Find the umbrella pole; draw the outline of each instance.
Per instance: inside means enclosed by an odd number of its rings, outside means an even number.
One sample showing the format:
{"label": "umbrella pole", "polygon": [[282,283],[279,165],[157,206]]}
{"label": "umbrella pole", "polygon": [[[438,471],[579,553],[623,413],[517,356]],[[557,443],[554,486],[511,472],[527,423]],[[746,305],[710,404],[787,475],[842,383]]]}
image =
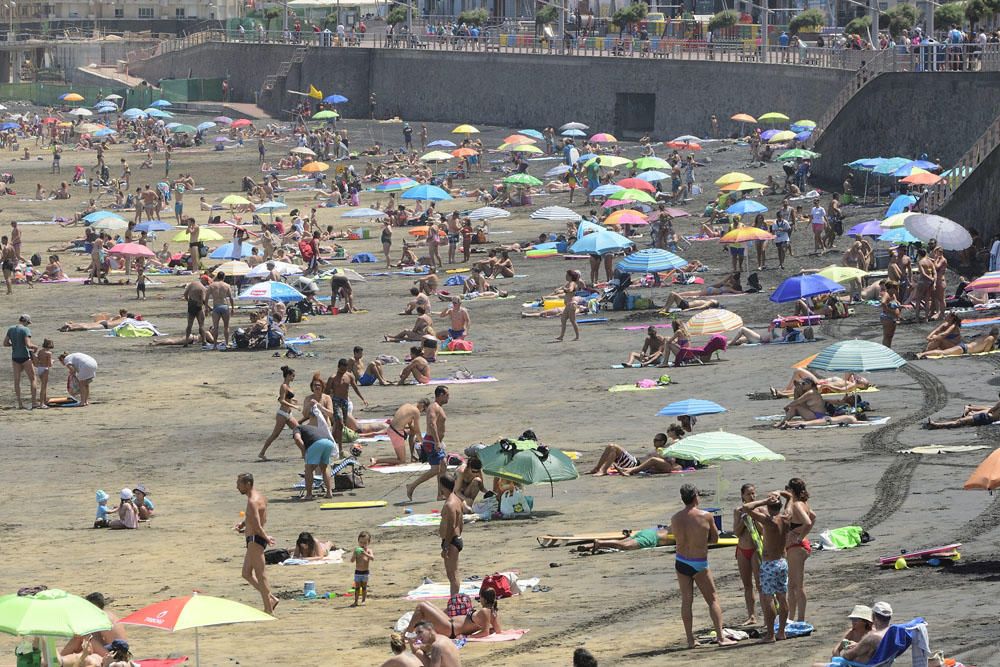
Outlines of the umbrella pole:
{"label": "umbrella pole", "polygon": [[58,667],[59,664],[58,653],[56,646],[54,637],[44,637],[41,647],[42,651],[42,663],[48,667]]}
{"label": "umbrella pole", "polygon": [[196,663],[195,662],[196,667],[200,667],[200,657],[199,634],[198,629],[199,628],[195,627],[195,631]]}

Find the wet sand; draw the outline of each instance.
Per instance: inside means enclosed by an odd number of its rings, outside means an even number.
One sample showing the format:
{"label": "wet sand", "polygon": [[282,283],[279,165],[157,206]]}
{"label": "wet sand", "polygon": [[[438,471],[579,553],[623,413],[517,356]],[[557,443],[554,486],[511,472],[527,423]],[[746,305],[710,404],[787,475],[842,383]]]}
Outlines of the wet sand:
{"label": "wet sand", "polygon": [[[696,431],[723,429],[753,438],[787,457],[782,463],[734,464],[689,474],[628,479],[608,476],[533,488],[535,517],[466,526],[460,573],[468,576],[515,568],[552,588],[501,602],[503,625],[532,630],[517,643],[466,645],[461,656],[468,665],[567,665],[574,647],[586,645],[605,665],[801,665],[826,658],[847,627],[846,615],[854,605],[889,600],[899,621],[922,615],[929,622],[932,647],[971,664],[998,665],[993,592],[1000,567],[1000,501],[960,486],[989,450],[940,456],[900,455],[897,450],[923,444],[995,444],[997,431],[991,427],[931,432],[919,428],[926,417],[959,414],[966,403],[992,403],[1000,355],[910,363],[899,371],[870,374],[882,391],[865,395],[877,415],[892,417],[887,426],[780,432],[753,417],[781,413],[782,401],[748,401],[745,394],[788,382],[791,364],[840,339],[881,339],[876,309],[861,304],[853,317],[822,325],[816,343],[731,349],[713,364],[668,370],[676,384],[656,392],[608,393],[607,387],[661,374],[658,370],[611,370],[642,343],[643,332],[620,330],[653,317],[653,313],[608,312],[610,323],[583,326],[580,342],[555,343],[558,321],[520,318],[520,305],[562,284],[566,268],[587,269],[583,260],[515,258],[516,271],[529,277],[500,282],[514,299],[470,303],[475,355],[439,358],[433,375],[445,376],[462,367],[500,382],[452,387],[446,442],[450,451],[532,430],[547,444],[583,453],[577,467],[588,471],[609,441],[645,454],[653,436],[671,423],[655,413],[668,402],[691,397],[715,400],[729,412],[700,418]],[[356,303],[368,313],[312,318],[289,329],[328,337],[303,349],[316,357],[288,360],[263,352],[220,352],[150,347],[147,340],[106,338],[102,332],[55,333],[61,323],[125,306],[174,336],[184,333],[183,277],[155,277],[146,302],[136,302],[132,286],[38,285],[3,298],[4,327],[30,312],[35,343],[53,337],[56,351],[87,352],[100,362],[89,409],[15,411],[8,365],[0,376],[6,464],[0,470],[1,528],[6,557],[3,592],[38,583],[79,593],[102,590],[120,617],[146,604],[195,591],[259,605],[259,596],[239,578],[245,541],[231,529],[245,503],[234,487],[237,472],[251,471],[270,500],[268,532],[287,548],[304,529],[349,550],[363,528],[375,536],[368,606],[351,610],[349,598],[296,601],[307,579],[321,592],[347,592],[353,584],[351,565],[267,568],[273,591],[282,598],[275,622],[204,629],[200,634],[203,665],[378,664],[388,656],[388,629],[416,604],[401,599],[425,577],[445,582],[435,528],[377,528],[402,512],[408,474],[366,474],[366,487],[338,499],[386,499],[388,507],[328,513],[291,497],[303,465],[287,434],[270,449],[274,462],[255,462],[256,453],[273,426],[281,364],[297,369],[296,393],[303,398],[313,371],[328,376],[357,343],[367,355],[406,355],[407,346],[379,342],[413,321],[397,315],[408,297],[406,277],[373,278],[355,287]],[[753,481],[761,492],[782,487],[794,475],[807,480],[818,531],[861,522],[876,541],[853,551],[815,553],[806,564],[807,620],[817,627],[813,636],[763,647],[744,642],[732,649],[685,649],[673,561],[666,549],[584,557],[564,548],[540,549],[535,535],[639,529],[666,522],[680,506],[678,487],[688,481],[705,490],[705,505],[722,507],[728,529],[740,484]],[[210,201],[237,190],[242,174],[257,176],[256,152],[250,143],[243,150],[176,152],[172,173],[192,172]],[[74,188],[71,202],[25,202],[38,182],[53,189],[48,159],[26,163],[4,154],[0,169],[16,173],[18,195],[0,200],[3,221],[45,219],[83,207],[86,188]],[[139,483],[149,488],[159,516],[136,531],[92,531],[95,489],[110,492]],[[773,314],[790,311],[766,300],[772,288],[797,269],[839,262],[839,253],[820,258],[798,254],[778,270],[760,273],[764,294],[719,298],[751,326],[762,329]],[[697,158],[710,161],[696,176],[708,192],[683,206],[696,215],[675,222],[678,232],[692,231],[719,174],[746,167],[747,149],[709,143]],[[879,570],[876,557],[952,540],[963,542],[962,560],[952,569]],[[563,225],[527,218],[539,206],[567,204],[567,194],[544,196],[491,225],[496,242],[526,241]],[[744,620],[743,595],[731,550],[712,551],[711,563],[728,627]],[[194,635],[129,628],[136,658],[194,653]],[[371,406],[358,416],[381,417],[429,392],[417,387],[363,388]],[[83,233],[81,228],[24,227],[25,256]],[[710,266],[706,281],[721,278],[730,260],[714,241],[681,252]],[[401,145],[400,125],[348,122],[355,144],[367,145],[369,135]],[[919,351],[929,325],[900,325],[895,348]],[[162,161],[153,171],[137,170],[142,154],[128,153],[136,185],[162,178]],[[430,483],[416,490],[414,512],[439,509]],[[62,158],[67,179],[75,164],[93,165],[95,155],[69,152]],[[345,242],[348,252],[381,252],[374,227],[372,240]],[[14,638],[0,638],[0,664],[13,664]],[[848,208],[849,224],[877,217],[880,210]],[[695,600],[695,632],[708,632],[706,607]],[[320,209],[319,222],[343,227],[339,209]],[[496,146],[510,130],[483,128],[486,146]],[[56,364],[49,395],[60,395],[67,375]],[[748,171],[759,181],[782,172],[776,164]],[[71,275],[89,259],[60,253]],[[308,207],[309,192],[286,195],[290,206]],[[799,254],[813,246],[801,228],[793,239]],[[668,290],[634,289],[661,304]],[[445,211],[475,207],[462,199],[440,206]],[[430,139],[451,138],[446,127],[431,126]],[[533,163],[530,172],[539,176],[557,161]],[[197,193],[187,194],[187,210],[197,209]],[[107,162],[115,166],[123,149],[115,148]],[[395,231],[395,255],[406,230]],[[350,265],[367,273],[379,265]],[[772,216],[780,198],[767,199]]]}

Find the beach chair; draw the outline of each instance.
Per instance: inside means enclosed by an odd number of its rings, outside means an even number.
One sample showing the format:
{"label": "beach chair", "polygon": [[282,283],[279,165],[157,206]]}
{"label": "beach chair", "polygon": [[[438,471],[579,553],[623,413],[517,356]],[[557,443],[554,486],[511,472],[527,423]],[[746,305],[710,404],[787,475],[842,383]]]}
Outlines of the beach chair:
{"label": "beach chair", "polygon": [[888,629],[871,659],[867,662],[860,663],[835,657],[828,667],[889,667],[909,648],[911,652],[912,667],[927,667],[930,654],[929,649],[929,641],[926,621],[919,617],[905,623],[891,625]]}
{"label": "beach chair", "polygon": [[728,339],[720,333],[712,336],[706,344],[702,347],[683,347],[676,353],[674,365],[680,365],[689,363],[694,361],[700,364],[711,361],[713,354],[717,355],[722,351],[726,351],[728,344]]}

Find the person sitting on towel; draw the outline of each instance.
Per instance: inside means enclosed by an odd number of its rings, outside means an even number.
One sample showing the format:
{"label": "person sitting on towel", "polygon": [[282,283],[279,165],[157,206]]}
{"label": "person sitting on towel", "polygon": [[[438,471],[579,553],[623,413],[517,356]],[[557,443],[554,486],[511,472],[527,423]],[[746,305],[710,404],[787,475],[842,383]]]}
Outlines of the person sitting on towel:
{"label": "person sitting on towel", "polygon": [[685,433],[682,427],[678,424],[674,424],[668,427],[666,440],[662,439],[663,434],[658,434],[654,439],[654,453],[641,463],[632,467],[623,467],[616,462],[612,464],[617,471],[623,475],[628,476],[643,472],[651,474],[662,474],[680,471],[686,466],[693,466],[693,462],[679,460],[664,454],[665,449],[684,437]]}
{"label": "person sitting on towel", "polygon": [[633,351],[629,353],[624,366],[628,367],[637,365],[642,366],[655,365],[661,360],[666,344],[666,339],[658,334],[656,327],[650,325],[647,329],[647,336],[645,340],[641,351],[637,352]]}

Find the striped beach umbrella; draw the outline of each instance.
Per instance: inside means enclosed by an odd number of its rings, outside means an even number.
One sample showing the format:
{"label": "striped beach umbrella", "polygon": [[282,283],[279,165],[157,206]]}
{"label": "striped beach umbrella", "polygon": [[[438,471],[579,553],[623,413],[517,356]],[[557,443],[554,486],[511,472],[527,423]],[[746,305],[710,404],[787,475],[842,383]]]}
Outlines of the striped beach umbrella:
{"label": "striped beach umbrella", "polygon": [[714,431],[686,437],[663,451],[664,456],[705,463],[732,461],[756,462],[765,461],[783,461],[785,457],[770,450],[759,443],[743,436],[722,431]]}
{"label": "striped beach umbrella", "polygon": [[687,323],[688,333],[695,335],[708,335],[721,333],[740,328],[744,323],[740,316],[727,310],[715,308],[716,309],[707,309],[692,316]]}
{"label": "striped beach umbrella", "polygon": [[582,218],[579,214],[567,208],[559,206],[550,206],[541,208],[530,214],[529,218],[538,220],[567,221],[579,222]]}
{"label": "striped beach umbrella", "polygon": [[629,272],[644,273],[679,269],[687,266],[688,262],[670,251],[655,248],[651,248],[632,253],[627,256],[617,264],[616,270],[623,272]]}
{"label": "striped beach umbrella", "polygon": [[830,372],[863,372],[894,369],[901,367],[906,363],[902,357],[892,350],[878,343],[864,340],[849,340],[836,343],[819,352],[814,360],[808,364],[808,369]]}

